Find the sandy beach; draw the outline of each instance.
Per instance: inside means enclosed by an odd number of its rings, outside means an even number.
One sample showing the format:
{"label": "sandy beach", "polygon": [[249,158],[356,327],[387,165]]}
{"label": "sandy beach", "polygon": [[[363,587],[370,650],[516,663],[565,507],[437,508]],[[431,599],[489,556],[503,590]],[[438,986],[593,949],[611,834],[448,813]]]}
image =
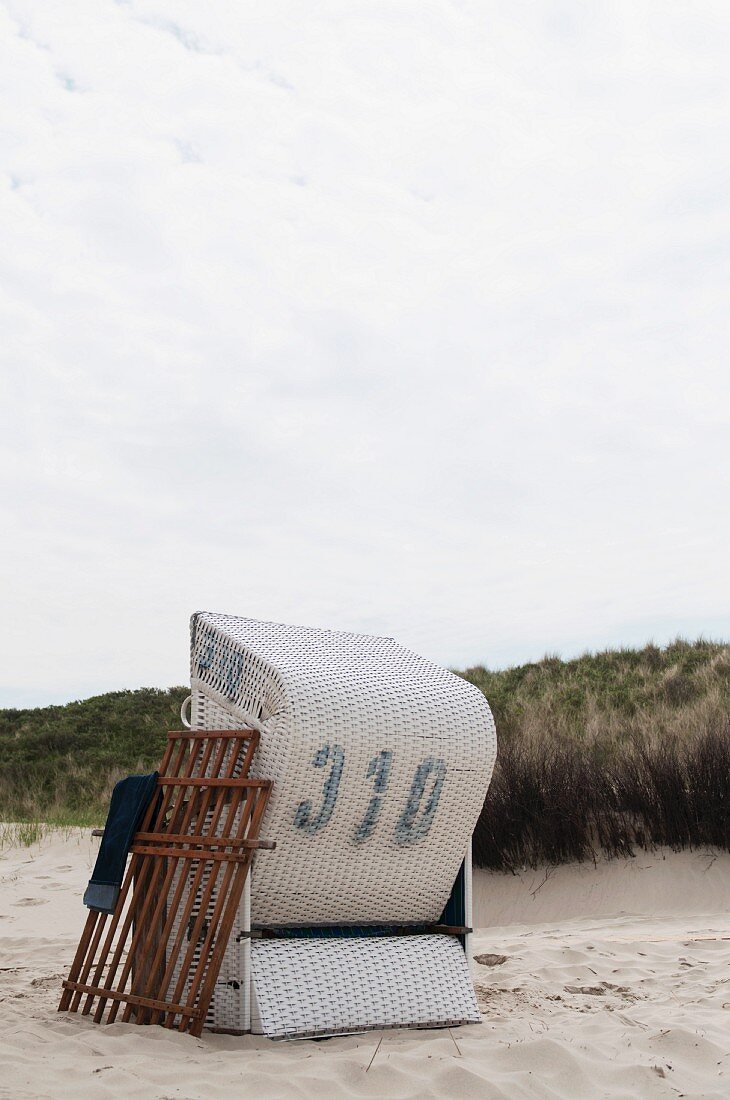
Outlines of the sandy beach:
{"label": "sandy beach", "polygon": [[61,981],[69,964],[85,915],[80,899],[94,859],[96,842],[84,830],[52,834],[31,847],[5,847],[0,853],[0,1096],[11,1098],[114,1096],[184,1100],[208,1097],[460,1097],[677,1097],[725,1100],[730,1094],[730,855],[699,852],[640,854],[633,860],[562,868],[513,876],[476,873],[475,898],[474,976],[484,1022],[447,1031],[371,1033],[316,1042],[275,1043],[259,1038],[209,1035],[197,1040],[157,1028],[118,1024],[99,1028],[83,1017],[56,1013]]}

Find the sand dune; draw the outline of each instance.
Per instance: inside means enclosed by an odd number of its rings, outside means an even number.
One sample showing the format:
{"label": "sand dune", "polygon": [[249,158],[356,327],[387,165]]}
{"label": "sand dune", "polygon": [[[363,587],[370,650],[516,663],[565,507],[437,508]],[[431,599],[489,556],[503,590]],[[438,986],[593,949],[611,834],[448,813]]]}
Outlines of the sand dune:
{"label": "sand dune", "polygon": [[484,1023],[450,1031],[374,1033],[319,1042],[274,1043],[261,1039],[206,1035],[199,1041],[160,1029],[118,1024],[98,1028],[83,1017],[56,1014],[60,981],[69,964],[85,915],[80,899],[96,850],[85,831],[50,837],[32,847],[0,851],[0,1097],[116,1097],[163,1098],[244,1097],[475,1097],[678,1097],[726,1100],[730,1093],[730,855],[705,853],[642,855],[633,861],[512,876],[477,875],[477,921],[484,926],[474,938],[473,954],[485,958],[473,968]]}

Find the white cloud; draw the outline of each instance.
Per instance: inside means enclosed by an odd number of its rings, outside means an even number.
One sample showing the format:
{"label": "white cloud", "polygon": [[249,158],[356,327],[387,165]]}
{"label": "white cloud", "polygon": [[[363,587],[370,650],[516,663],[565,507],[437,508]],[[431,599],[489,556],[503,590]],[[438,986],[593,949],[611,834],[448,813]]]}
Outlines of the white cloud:
{"label": "white cloud", "polygon": [[549,3],[229,3],[9,0],[0,12],[0,95],[4,111],[0,203],[4,407],[2,452],[4,703],[60,699],[114,687],[185,680],[187,614],[201,608],[392,634],[444,663],[503,662],[592,646],[728,631],[727,380],[730,144],[728,140],[730,13],[717,3],[581,5]]}

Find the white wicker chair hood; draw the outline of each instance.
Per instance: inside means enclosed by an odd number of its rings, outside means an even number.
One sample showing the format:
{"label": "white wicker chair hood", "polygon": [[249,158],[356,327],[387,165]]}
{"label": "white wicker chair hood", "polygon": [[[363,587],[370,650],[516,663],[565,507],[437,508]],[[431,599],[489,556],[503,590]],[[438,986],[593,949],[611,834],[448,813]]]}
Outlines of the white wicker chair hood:
{"label": "white wicker chair hood", "polygon": [[191,622],[192,723],[198,729],[223,729],[251,723],[262,732],[254,773],[275,781],[261,835],[276,838],[276,854],[255,861],[251,889],[251,914],[253,925],[285,925],[414,923],[439,920],[461,863],[489,785],[496,754],[495,726],[486,700],[474,686],[386,638],[290,626],[207,612],[194,615]]}

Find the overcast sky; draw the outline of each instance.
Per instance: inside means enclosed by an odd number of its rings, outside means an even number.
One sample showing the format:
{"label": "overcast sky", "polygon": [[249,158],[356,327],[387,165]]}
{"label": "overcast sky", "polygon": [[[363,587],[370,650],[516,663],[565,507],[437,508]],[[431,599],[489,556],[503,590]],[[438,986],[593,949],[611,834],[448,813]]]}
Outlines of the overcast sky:
{"label": "overcast sky", "polygon": [[728,637],[728,339],[730,335],[730,10],[725,1],[588,3],[395,0],[201,3],[197,0],[6,0],[0,5],[2,382],[2,706],[56,703],[111,689],[186,682],[189,614],[202,608],[294,623],[387,634],[447,665],[504,664],[678,635]]}

